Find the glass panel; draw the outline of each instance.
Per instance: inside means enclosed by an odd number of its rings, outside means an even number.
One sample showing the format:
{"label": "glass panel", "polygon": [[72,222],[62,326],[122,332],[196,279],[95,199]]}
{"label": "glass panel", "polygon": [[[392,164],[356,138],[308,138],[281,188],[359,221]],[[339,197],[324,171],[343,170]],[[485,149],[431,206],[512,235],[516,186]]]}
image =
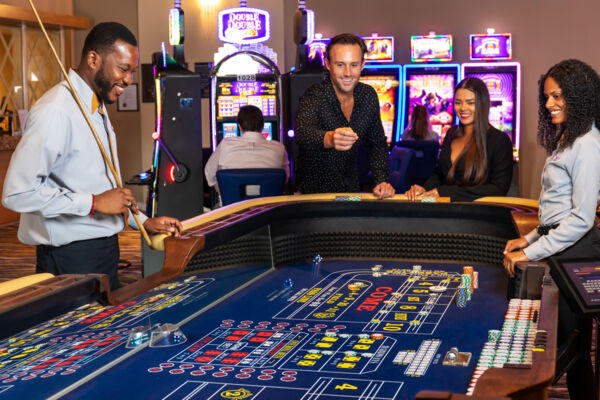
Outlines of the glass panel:
{"label": "glass panel", "polygon": [[[62,80],[61,71],[53,56],[52,51],[40,29],[27,27],[26,34],[26,52],[25,59],[27,68],[26,75],[26,79],[28,87],[27,105],[30,107],[48,90]],[[60,56],[60,32],[57,30],[47,30],[48,34],[56,51]]]}
{"label": "glass panel", "polygon": [[9,120],[11,120],[13,129],[18,129],[18,125],[15,121],[17,116],[16,110],[23,108],[22,68],[21,67],[22,63],[21,44],[20,29],[16,27],[8,27],[0,26],[0,130],[5,131],[10,131]]}

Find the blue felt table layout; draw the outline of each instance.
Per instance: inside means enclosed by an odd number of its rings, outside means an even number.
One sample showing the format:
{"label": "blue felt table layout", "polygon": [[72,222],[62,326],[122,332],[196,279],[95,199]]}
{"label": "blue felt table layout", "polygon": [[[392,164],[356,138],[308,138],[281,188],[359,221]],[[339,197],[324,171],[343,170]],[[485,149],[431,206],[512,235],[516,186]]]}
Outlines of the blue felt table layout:
{"label": "blue felt table layout", "polygon": [[[463,264],[441,263],[422,263],[421,274],[412,273],[412,263],[327,260],[322,263],[318,276],[314,276],[311,264],[295,264],[274,270],[197,316],[198,311],[233,289],[265,272],[267,268],[239,268],[186,276],[120,306],[103,308],[95,306],[75,311],[0,343],[0,398],[44,398],[59,394],[66,398],[223,399],[371,399],[375,400],[412,399],[420,389],[441,390],[465,393],[488,330],[501,328],[506,310],[506,275],[502,267],[474,266],[479,273],[479,286],[466,308],[458,308],[453,300],[459,283]],[[151,308],[151,323],[180,323],[187,342],[171,347],[126,349],[125,344],[131,328],[149,323],[147,308]],[[474,354],[468,367],[444,366],[441,359],[452,346]],[[428,287],[446,285],[446,292],[433,296]],[[99,370],[111,363],[115,365],[98,374]],[[381,264],[381,270],[373,272],[374,264]]]}

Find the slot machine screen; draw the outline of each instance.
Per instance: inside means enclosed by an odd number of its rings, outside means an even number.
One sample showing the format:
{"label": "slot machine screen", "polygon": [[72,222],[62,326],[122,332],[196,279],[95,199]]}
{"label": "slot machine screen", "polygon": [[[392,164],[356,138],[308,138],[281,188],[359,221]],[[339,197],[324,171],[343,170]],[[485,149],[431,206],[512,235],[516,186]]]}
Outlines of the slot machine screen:
{"label": "slot machine screen", "polygon": [[453,102],[454,88],[457,83],[455,74],[447,73],[415,73],[409,74],[407,71],[406,86],[406,98],[405,127],[407,127],[409,119],[413,109],[417,105],[423,105],[427,108],[432,129],[443,139],[446,133],[453,123],[454,117]]}
{"label": "slot machine screen", "polygon": [[273,124],[270,122],[265,122],[264,127],[263,125],[262,135],[268,140],[272,140],[272,138]]}
{"label": "slot machine screen", "polygon": [[223,123],[223,138],[231,137],[235,137],[238,136],[238,127],[237,123]]}
{"label": "slot machine screen", "polygon": [[273,81],[221,81],[217,88],[217,120],[221,120],[225,118],[237,117],[240,107],[247,105],[253,105],[261,109],[264,117],[273,117],[277,116],[277,83]]}
{"label": "slot machine screen", "polygon": [[512,140],[514,133],[514,102],[516,79],[515,75],[511,73],[466,73],[466,77],[473,77],[481,79],[487,86],[490,96],[490,107],[489,120],[490,124],[509,135]]}
{"label": "slot machine screen", "polygon": [[360,82],[364,83],[374,88],[377,94],[379,101],[381,119],[388,145],[391,143],[394,132],[394,127],[396,124],[397,113],[399,100],[397,94],[397,89],[399,85],[398,77],[394,75],[368,75],[360,77]]}

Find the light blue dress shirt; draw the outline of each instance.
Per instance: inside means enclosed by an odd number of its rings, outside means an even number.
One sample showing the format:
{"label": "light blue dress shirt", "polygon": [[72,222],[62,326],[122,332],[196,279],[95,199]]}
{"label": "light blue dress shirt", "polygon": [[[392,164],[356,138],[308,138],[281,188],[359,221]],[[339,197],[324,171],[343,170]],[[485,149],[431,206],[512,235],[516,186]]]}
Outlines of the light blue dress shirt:
{"label": "light blue dress shirt", "polygon": [[535,261],[554,255],[572,245],[584,236],[593,226],[595,218],[597,205],[600,198],[600,133],[595,124],[590,131],[576,139],[572,146],[568,148],[554,151],[546,160],[542,175],[542,190],[539,200],[539,214],[540,224],[545,226],[559,224],[558,228],[550,230],[547,235],[539,236],[536,229],[524,236],[530,245],[524,249],[525,254],[530,260]]}
{"label": "light blue dress shirt", "polygon": [[[91,219],[89,215],[92,205],[92,194],[99,194],[117,187],[114,179],[102,156],[94,137],[64,80],[44,94],[35,104],[27,116],[22,137],[12,157],[5,179],[2,200],[4,206],[21,214],[18,236],[24,244],[61,246],[74,241],[112,236],[124,228],[124,221],[120,215],[107,215],[95,213]],[[70,70],[69,77],[90,117],[107,154],[113,153],[115,168],[120,171],[115,147],[111,153],[108,136],[116,147],[115,134],[103,104],[96,110],[91,110],[93,91],[74,70]],[[135,221],[130,215],[128,223],[136,229]],[[140,214],[141,223],[147,218]]]}

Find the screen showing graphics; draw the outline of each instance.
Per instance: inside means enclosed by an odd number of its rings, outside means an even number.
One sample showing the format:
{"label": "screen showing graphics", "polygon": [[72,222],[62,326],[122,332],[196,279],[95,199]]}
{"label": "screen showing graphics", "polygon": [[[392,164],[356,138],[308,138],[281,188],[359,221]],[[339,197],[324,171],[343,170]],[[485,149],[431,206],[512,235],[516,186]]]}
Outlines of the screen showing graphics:
{"label": "screen showing graphics", "polygon": [[489,35],[480,34],[476,35],[470,35],[470,56],[471,60],[510,60],[512,57],[511,42],[511,34],[493,34]]}
{"label": "screen showing graphics", "polygon": [[396,120],[398,104],[397,91],[399,84],[398,78],[393,75],[373,75],[369,76],[362,76],[359,81],[374,88],[377,93],[379,101],[381,119],[388,145],[391,143],[394,132],[394,128],[396,124]]}
{"label": "screen showing graphics", "polygon": [[452,35],[434,35],[432,36],[411,36],[411,61],[414,62],[441,61],[452,61]]}
{"label": "screen showing graphics", "polygon": [[561,263],[568,276],[573,284],[581,298],[587,307],[600,308],[600,260],[585,260],[574,262],[570,262],[570,260]]}
{"label": "screen showing graphics", "polygon": [[272,140],[272,136],[273,126],[272,122],[265,122],[264,127],[263,125],[262,135],[268,140]]}
{"label": "screen showing graphics", "polygon": [[217,118],[220,119],[226,117],[236,117],[239,111],[240,107],[247,105],[254,105],[260,109],[265,117],[276,116],[277,110],[277,83],[272,81],[226,81],[220,83],[217,88]]}
{"label": "screen showing graphics", "polygon": [[363,37],[363,39],[367,48],[367,52],[365,55],[365,59],[368,63],[370,61],[385,62],[392,62],[394,59],[394,41],[393,37]]}
{"label": "screen showing graphics", "polygon": [[453,123],[454,118],[453,105],[453,94],[454,88],[457,83],[455,74],[447,73],[430,74],[426,73],[412,73],[407,70],[406,85],[406,108],[404,114],[405,118],[404,122],[406,128],[408,125],[408,121],[413,109],[416,105],[423,105],[428,109],[430,123],[434,131],[443,139],[446,133]]}
{"label": "screen showing graphics", "polygon": [[490,96],[490,106],[489,121],[493,126],[509,135],[512,139],[514,131],[514,111],[515,81],[515,75],[510,73],[466,73],[466,77],[475,77],[481,79],[487,86]]}
{"label": "screen showing graphics", "polygon": [[238,127],[237,123],[223,123],[223,138],[231,137],[235,137],[238,136]]}

